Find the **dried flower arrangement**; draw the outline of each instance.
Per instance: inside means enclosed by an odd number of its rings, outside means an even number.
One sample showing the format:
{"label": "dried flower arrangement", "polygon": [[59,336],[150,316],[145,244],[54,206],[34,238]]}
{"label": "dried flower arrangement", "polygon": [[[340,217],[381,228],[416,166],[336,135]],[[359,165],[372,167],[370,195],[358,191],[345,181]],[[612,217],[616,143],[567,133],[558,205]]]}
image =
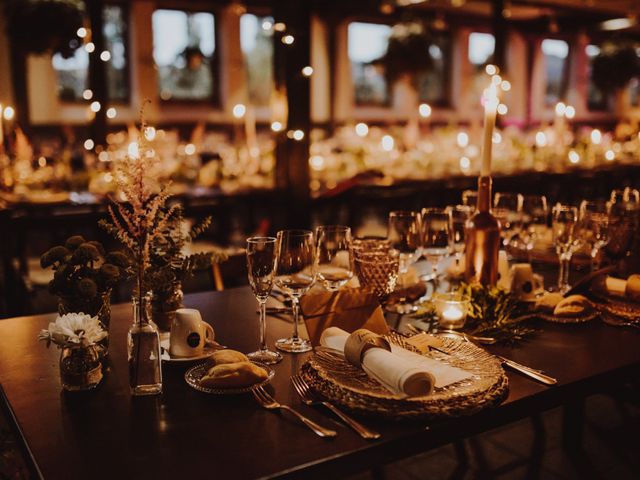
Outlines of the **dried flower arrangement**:
{"label": "dried flower arrangement", "polygon": [[109,297],[112,290],[118,283],[127,278],[130,267],[129,259],[122,252],[116,251],[106,253],[102,244],[96,241],[87,241],[81,236],[77,235],[67,239],[64,245],[54,246],[41,256],[40,263],[43,268],[52,268],[55,273],[49,284],[49,291],[58,297],[60,302],[59,309],[61,313],[78,312],[99,316],[101,321],[108,327],[108,317],[104,310],[109,308]]}
{"label": "dried flower arrangement", "polygon": [[150,263],[145,280],[145,289],[153,292],[152,306],[156,323],[163,329],[169,329],[172,316],[176,309],[182,307],[182,283],[196,271],[210,268],[215,263],[220,263],[228,258],[222,250],[217,249],[207,252],[192,253],[188,255],[184,253],[184,248],[209,228],[212,220],[209,216],[186,231],[183,227],[185,223],[182,210],[180,207],[166,225],[164,234],[156,238],[153,243],[150,254]]}
{"label": "dried flower arrangement", "polygon": [[[170,195],[166,186],[161,186],[157,194],[150,186],[155,184],[154,179],[158,161],[154,151],[147,146],[144,134],[140,136],[139,154],[135,155],[130,154],[116,164],[116,182],[124,202],[113,201],[109,209],[109,219],[99,221],[100,226],[122,243],[130,253],[134,266],[133,274],[136,280],[135,293],[141,304],[146,291],[145,275],[147,270],[151,265],[151,252],[155,243],[163,241],[168,228],[179,209],[178,205],[168,206],[167,202]],[[141,132],[145,132],[148,125],[142,120]]]}

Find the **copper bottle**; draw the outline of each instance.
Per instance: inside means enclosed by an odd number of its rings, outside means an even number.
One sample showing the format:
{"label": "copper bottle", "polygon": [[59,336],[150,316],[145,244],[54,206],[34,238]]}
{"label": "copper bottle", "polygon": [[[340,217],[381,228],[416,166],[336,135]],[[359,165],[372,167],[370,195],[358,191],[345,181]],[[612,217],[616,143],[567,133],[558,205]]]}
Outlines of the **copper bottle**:
{"label": "copper bottle", "polygon": [[478,178],[478,191],[476,212],[467,222],[465,228],[465,279],[467,283],[488,286],[496,285],[498,278],[498,264],[500,241],[500,222],[491,214],[492,180],[490,176]]}

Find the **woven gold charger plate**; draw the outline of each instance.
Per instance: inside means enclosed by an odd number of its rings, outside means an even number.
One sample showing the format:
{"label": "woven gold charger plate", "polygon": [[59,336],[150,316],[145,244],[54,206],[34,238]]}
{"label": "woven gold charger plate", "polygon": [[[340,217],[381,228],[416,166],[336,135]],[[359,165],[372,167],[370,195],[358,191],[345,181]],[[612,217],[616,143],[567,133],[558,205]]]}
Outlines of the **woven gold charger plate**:
{"label": "woven gold charger plate", "polygon": [[[499,404],[505,399],[508,392],[508,380],[499,360],[479,347],[462,339],[442,338],[442,344],[438,348],[443,352],[431,351],[425,355],[465,370],[472,374],[471,378],[443,388],[436,388],[431,395],[406,399],[392,393],[370,377],[362,370],[350,364],[340,357],[328,359],[323,355],[314,354],[310,360],[303,365],[301,371],[304,378],[316,392],[331,401],[359,414],[396,419],[419,418],[433,419],[448,418],[474,414],[479,411]],[[387,337],[390,342],[412,349],[397,337]]]}
{"label": "woven gold charger plate", "polygon": [[632,322],[636,322],[640,320],[640,304],[634,301],[617,298],[609,297],[593,293],[591,296],[597,309],[603,312]]}

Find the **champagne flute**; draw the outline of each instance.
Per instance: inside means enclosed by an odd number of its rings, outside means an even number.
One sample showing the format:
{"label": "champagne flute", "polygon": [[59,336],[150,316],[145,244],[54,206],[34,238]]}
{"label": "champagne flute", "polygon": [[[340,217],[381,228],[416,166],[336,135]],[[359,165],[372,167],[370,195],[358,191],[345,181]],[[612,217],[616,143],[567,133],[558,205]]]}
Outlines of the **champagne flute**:
{"label": "champagne flute", "polygon": [[[387,237],[393,249],[399,251],[399,287],[402,288],[407,286],[404,282],[410,265],[416,262],[420,256],[422,235],[421,218],[419,212],[407,211],[393,211],[389,214],[388,223]],[[416,307],[407,303],[405,298],[398,303],[389,306],[387,307],[396,313],[406,314],[414,311]]]}
{"label": "champagne flute", "polygon": [[592,270],[599,268],[599,258],[601,249],[609,242],[609,222],[610,202],[595,202],[586,200],[581,203],[579,212],[580,226],[580,236],[585,244],[590,247],[591,263]]}
{"label": "champagne flute", "polygon": [[444,209],[436,208],[426,208],[422,210],[423,236],[423,256],[430,262],[432,269],[432,273],[427,279],[433,279],[434,283],[434,287],[437,287],[438,268],[440,261],[450,253],[449,247],[451,234],[450,230],[449,215]]}
{"label": "champagne flute", "polygon": [[465,249],[465,228],[467,220],[473,215],[473,207],[466,205],[456,205],[454,206],[448,206],[445,210],[449,217],[450,239],[450,245],[456,261],[458,265]]}
{"label": "champagne flute", "polygon": [[516,244],[516,238],[519,232],[521,224],[521,204],[522,200],[520,194],[504,193],[495,193],[493,213],[499,220],[501,225],[501,231],[503,234],[503,244],[505,247]]}
{"label": "champagne flute", "polygon": [[350,228],[345,226],[335,226],[323,226],[317,227],[316,232],[317,245],[316,248],[316,255],[318,266],[318,277],[327,291],[337,291],[349,281],[353,276],[351,245],[352,241]]}
{"label": "champagne flute", "polygon": [[578,208],[566,205],[558,204],[552,208],[552,229],[554,242],[559,259],[560,267],[558,281],[558,291],[563,294],[570,289],[568,279],[569,275],[570,263],[573,253],[579,248],[581,241],[577,236],[578,224]]}
{"label": "champagne flute", "polygon": [[313,232],[306,230],[284,230],[277,233],[278,247],[275,282],[278,287],[291,298],[293,310],[293,330],[292,337],[276,340],[276,348],[285,352],[298,353],[309,351],[313,348],[309,341],[298,336],[299,307],[299,298],[310,289],[316,278],[316,266],[314,237]]}
{"label": "champagne flute", "polygon": [[537,240],[543,236],[547,227],[548,209],[547,198],[543,195],[524,195],[522,198],[522,212],[521,219],[522,223],[521,230],[521,235],[527,252],[527,256],[529,263],[531,260],[531,253]]}
{"label": "champagne flute", "polygon": [[246,254],[249,282],[259,304],[260,316],[260,350],[247,354],[247,358],[266,364],[275,364],[282,360],[282,354],[268,349],[266,343],[266,302],[272,290],[275,275],[277,243],[277,239],[273,237],[258,237],[248,237],[247,242]]}

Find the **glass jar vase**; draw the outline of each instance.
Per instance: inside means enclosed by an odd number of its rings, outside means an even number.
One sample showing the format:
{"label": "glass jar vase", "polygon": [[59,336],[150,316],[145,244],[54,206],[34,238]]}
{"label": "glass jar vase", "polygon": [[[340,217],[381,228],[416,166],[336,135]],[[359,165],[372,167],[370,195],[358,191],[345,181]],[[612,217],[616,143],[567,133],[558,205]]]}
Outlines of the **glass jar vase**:
{"label": "glass jar vase", "polygon": [[81,391],[93,389],[100,383],[103,377],[100,350],[97,344],[85,345],[80,344],[76,345],[62,346],[59,364],[61,381],[63,389],[67,391]]}

